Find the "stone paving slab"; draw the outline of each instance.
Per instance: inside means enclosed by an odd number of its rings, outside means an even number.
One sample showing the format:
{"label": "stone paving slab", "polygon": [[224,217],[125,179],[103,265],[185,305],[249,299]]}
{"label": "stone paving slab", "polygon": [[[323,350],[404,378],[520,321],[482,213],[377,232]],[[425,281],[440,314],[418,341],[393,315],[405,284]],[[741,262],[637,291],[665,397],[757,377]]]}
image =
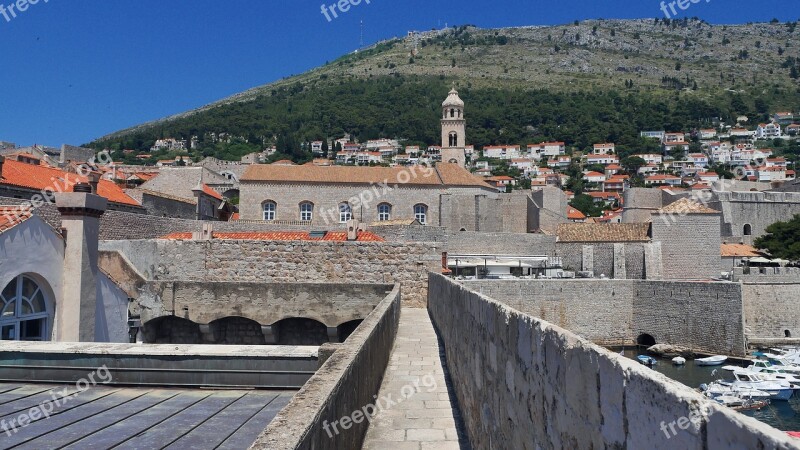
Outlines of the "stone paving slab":
{"label": "stone paving slab", "polygon": [[457,406],[451,399],[451,388],[443,352],[427,311],[423,309],[403,308],[401,314],[397,337],[379,395],[381,409],[373,418],[362,449],[371,450],[385,449],[400,450],[470,449]]}

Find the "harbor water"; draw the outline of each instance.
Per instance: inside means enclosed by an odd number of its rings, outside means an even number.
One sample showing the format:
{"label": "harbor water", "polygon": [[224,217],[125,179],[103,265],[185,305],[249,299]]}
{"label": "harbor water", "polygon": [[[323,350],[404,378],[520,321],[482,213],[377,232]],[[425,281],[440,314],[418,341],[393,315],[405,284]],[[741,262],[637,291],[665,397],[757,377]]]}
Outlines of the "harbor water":
{"label": "harbor water", "polygon": [[[737,365],[729,362],[719,366],[697,366],[692,359],[687,359],[685,366],[677,366],[673,365],[670,358],[661,358],[653,356],[659,361],[652,369],[693,389],[697,389],[702,384],[721,379],[733,380],[732,373],[721,368],[724,365]],[[784,431],[800,431],[800,391],[796,391],[794,396],[788,401],[772,401],[770,405],[758,411],[746,411],[740,412]],[[638,355],[647,353],[633,348],[624,350],[623,355],[635,361]]]}

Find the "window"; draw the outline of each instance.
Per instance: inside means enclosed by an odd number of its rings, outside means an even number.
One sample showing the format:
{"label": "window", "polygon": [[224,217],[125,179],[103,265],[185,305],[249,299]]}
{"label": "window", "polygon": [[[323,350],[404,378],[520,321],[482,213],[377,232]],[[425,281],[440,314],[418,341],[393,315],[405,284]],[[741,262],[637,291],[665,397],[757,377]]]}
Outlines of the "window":
{"label": "window", "polygon": [[305,202],[300,205],[300,221],[312,221],[313,217],[313,211],[314,207],[312,203],[309,202]]}
{"label": "window", "polygon": [[452,109],[450,111],[450,116],[451,118],[455,117],[455,111],[456,110]]}
{"label": "window", "polygon": [[45,295],[37,283],[27,276],[20,275],[10,282],[0,294],[0,340],[49,341],[48,334],[49,317]]}
{"label": "window", "polygon": [[385,203],[378,205],[378,220],[381,221],[387,221],[391,220],[391,209],[392,209],[391,205]]}
{"label": "window", "polygon": [[458,146],[458,136],[456,132],[451,132],[449,135],[449,147],[454,147]]}
{"label": "window", "polygon": [[427,223],[427,215],[428,207],[422,204],[414,205],[414,213],[415,219],[423,225]]}
{"label": "window", "polygon": [[750,224],[745,224],[743,228],[743,234],[744,236],[748,236],[752,235],[752,228]]}
{"label": "window", "polygon": [[276,218],[276,203],[270,201],[263,203],[263,216],[265,221],[274,221]]}
{"label": "window", "polygon": [[343,203],[339,205],[340,219],[340,223],[345,223],[352,219],[352,210],[351,206],[347,203]]}

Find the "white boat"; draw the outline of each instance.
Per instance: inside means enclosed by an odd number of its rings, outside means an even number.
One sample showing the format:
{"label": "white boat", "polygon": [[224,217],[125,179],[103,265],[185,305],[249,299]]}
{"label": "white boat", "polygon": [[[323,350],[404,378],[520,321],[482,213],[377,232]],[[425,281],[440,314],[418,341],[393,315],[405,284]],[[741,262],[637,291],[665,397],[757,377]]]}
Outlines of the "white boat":
{"label": "white boat", "polygon": [[739,386],[735,387],[729,384],[723,384],[720,382],[713,382],[707,385],[701,385],[701,390],[707,398],[715,399],[721,396],[733,396],[745,399],[766,400],[771,398],[771,394],[754,389],[746,388]]}
{"label": "white boat", "polygon": [[686,363],[686,359],[682,357],[678,356],[672,359],[672,363],[675,365],[683,365]]}
{"label": "white boat", "polygon": [[734,372],[735,381],[731,382],[722,381],[718,382],[724,386],[730,386],[734,391],[738,391],[746,389],[762,391],[769,393],[772,400],[789,400],[792,396],[794,391],[789,383],[784,381],[771,380],[767,380],[761,377],[758,373],[743,370]]}
{"label": "white boat", "polygon": [[749,365],[746,369],[756,372],[785,373],[800,376],[800,366],[788,365],[780,363],[775,363],[764,360],[753,360],[751,365]]}
{"label": "white boat", "polygon": [[727,356],[718,355],[714,356],[703,358],[694,359],[696,364],[702,366],[708,366],[719,365],[723,363],[727,360]]}

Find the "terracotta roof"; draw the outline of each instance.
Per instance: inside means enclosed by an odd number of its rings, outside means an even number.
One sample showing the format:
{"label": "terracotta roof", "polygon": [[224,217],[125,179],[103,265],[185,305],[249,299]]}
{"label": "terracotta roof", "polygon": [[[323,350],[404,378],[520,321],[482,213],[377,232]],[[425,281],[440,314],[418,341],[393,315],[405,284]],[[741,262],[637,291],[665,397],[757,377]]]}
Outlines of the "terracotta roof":
{"label": "terracotta roof", "polygon": [[0,206],[0,233],[10,229],[28,219],[32,216],[30,208],[26,208],[18,205],[12,205],[10,206]]}
{"label": "terracotta roof", "polygon": [[210,196],[218,200],[224,200],[222,196],[207,185],[207,184],[203,183],[202,185],[202,189],[205,194]]}
{"label": "terracotta roof", "polygon": [[[275,241],[347,241],[347,231],[330,231],[326,233],[324,237],[320,238],[311,237],[310,233],[306,231],[293,231],[291,232],[244,232],[222,233],[213,232],[213,239],[230,240],[252,240]],[[358,232],[358,241],[384,242],[384,239],[373,233],[366,231]],[[159,239],[172,240],[192,240],[192,232],[171,233]]]}
{"label": "terracotta roof", "polygon": [[727,244],[723,243],[721,246],[721,257],[756,257],[763,256],[753,247],[748,245],[740,244]]}
{"label": "terracotta roof", "polygon": [[582,220],[586,219],[586,216],[580,211],[573,207],[569,206],[567,212],[567,218],[570,220]]}
{"label": "terracotta roof", "polygon": [[670,204],[665,207],[661,208],[658,212],[662,214],[719,214],[720,212],[707,207],[695,201],[685,198],[679,200]]}
{"label": "terracotta roof", "polygon": [[599,242],[648,242],[650,239],[649,235],[650,223],[630,223],[608,224],[584,223],[568,223],[559,225],[557,230],[558,242]]}
{"label": "terracotta roof", "polygon": [[391,185],[396,184],[401,184],[435,186],[471,186],[495,189],[457,164],[449,163],[438,163],[434,170],[425,168],[381,167],[332,166],[293,166],[253,165],[249,166],[242,177],[241,181],[316,183],[349,184],[376,184],[386,182]]}
{"label": "terracotta roof", "polygon": [[[40,165],[32,165],[10,160],[6,160],[2,167],[2,173],[0,177],[0,185],[7,185],[40,191],[44,189],[53,190],[57,192],[71,191],[74,184],[88,182],[87,178],[73,173],[68,173],[58,169]],[[124,193],[122,189],[110,180],[100,180],[98,186],[98,195],[105,197],[108,201],[121,204],[140,206],[134,199]]]}

